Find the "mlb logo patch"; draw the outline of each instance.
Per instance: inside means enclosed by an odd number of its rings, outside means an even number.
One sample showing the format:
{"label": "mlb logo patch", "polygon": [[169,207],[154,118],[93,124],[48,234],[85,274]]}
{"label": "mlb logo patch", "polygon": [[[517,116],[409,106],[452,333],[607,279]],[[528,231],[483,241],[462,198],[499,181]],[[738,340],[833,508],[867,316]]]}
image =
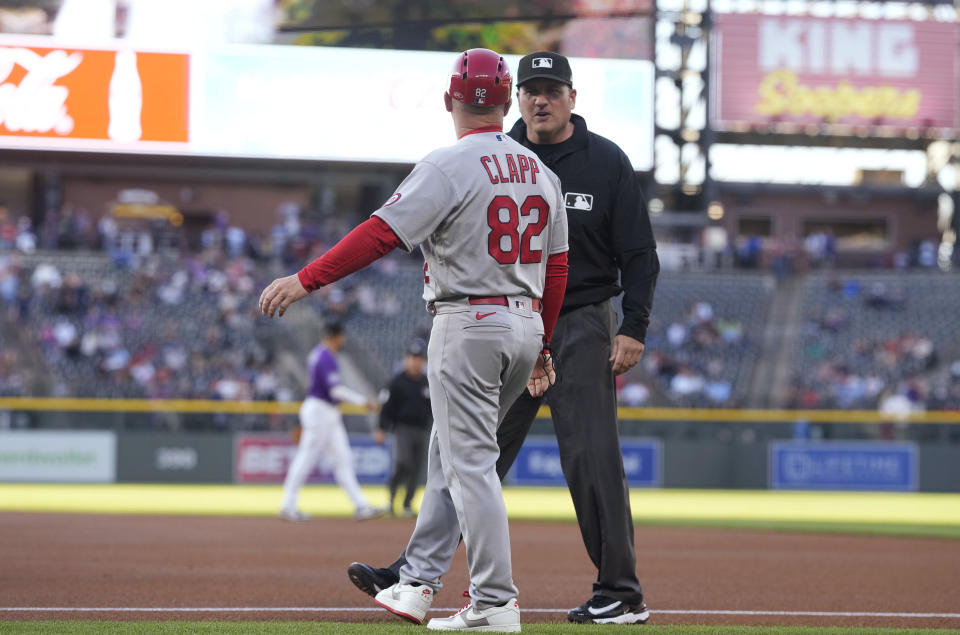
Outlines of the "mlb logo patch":
{"label": "mlb logo patch", "polygon": [[590,194],[570,192],[571,193],[565,193],[565,208],[587,211],[592,210],[593,204],[593,196]]}
{"label": "mlb logo patch", "polygon": [[553,64],[553,59],[548,57],[541,57],[532,59],[532,68],[552,68]]}

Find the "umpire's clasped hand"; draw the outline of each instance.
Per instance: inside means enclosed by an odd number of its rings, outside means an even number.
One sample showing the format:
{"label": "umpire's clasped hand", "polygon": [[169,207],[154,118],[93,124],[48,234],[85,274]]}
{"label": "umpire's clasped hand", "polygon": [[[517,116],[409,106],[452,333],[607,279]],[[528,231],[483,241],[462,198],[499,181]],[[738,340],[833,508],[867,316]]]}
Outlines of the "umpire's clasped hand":
{"label": "umpire's clasped hand", "polygon": [[628,371],[638,363],[644,351],[644,343],[626,335],[619,334],[614,337],[612,354],[609,360],[612,364],[612,370],[615,375],[619,375]]}

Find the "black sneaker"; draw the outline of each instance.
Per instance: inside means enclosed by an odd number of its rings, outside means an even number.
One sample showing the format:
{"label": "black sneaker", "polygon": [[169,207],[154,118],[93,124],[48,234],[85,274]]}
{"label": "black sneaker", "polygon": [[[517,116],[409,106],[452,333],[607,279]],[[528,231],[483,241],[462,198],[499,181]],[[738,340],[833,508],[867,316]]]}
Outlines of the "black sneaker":
{"label": "black sneaker", "polygon": [[368,565],[358,562],[354,562],[349,565],[347,570],[348,576],[352,583],[359,589],[365,593],[373,597],[382,590],[390,587],[399,582],[399,578],[394,572],[387,568],[374,568]]}
{"label": "black sneaker", "polygon": [[636,604],[630,604],[604,596],[593,596],[593,597],[581,606],[569,611],[567,615],[568,621],[578,623],[615,624],[645,624],[649,618],[649,612],[644,602]]}

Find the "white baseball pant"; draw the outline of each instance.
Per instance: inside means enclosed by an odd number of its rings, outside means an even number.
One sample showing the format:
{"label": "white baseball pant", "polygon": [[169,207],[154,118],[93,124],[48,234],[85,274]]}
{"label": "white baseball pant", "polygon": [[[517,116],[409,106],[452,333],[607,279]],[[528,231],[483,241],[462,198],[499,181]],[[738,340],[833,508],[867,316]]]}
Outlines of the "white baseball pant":
{"label": "white baseball pant", "polygon": [[284,510],[296,510],[299,493],[311,471],[322,456],[326,458],[332,470],[336,481],[345,491],[357,509],[369,506],[357,481],[353,461],[353,457],[340,411],[335,405],[316,397],[308,396],[302,404],[299,411],[302,433],[297,451],[285,477],[283,506]]}

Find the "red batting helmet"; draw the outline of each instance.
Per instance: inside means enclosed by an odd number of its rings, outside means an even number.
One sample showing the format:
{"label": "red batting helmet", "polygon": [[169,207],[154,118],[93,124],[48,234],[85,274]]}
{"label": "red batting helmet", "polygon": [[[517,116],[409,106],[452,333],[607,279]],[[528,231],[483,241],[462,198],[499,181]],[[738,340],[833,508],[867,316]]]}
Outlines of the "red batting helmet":
{"label": "red batting helmet", "polygon": [[459,55],[452,71],[450,82],[449,93],[452,98],[463,103],[484,106],[500,106],[510,101],[512,78],[505,59],[499,54],[489,49],[475,48],[466,51]]}

